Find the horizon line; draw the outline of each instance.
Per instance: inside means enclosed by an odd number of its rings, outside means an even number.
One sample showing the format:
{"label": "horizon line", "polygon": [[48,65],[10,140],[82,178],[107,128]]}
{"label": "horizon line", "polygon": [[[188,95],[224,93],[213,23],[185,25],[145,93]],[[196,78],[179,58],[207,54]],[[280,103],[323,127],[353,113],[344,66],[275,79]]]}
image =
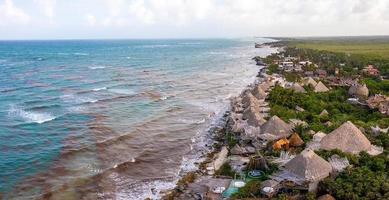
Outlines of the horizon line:
{"label": "horizon line", "polygon": [[314,36],[310,35],[304,36],[252,36],[230,37],[175,37],[177,38],[171,37],[157,37],[153,38],[149,37],[143,38],[139,37],[139,38],[135,37],[131,38],[108,38],[110,37],[105,38],[101,37],[102,38],[25,38],[5,39],[0,39],[0,41],[72,41],[70,40],[77,41],[81,41],[86,40],[90,41],[97,40],[148,40],[205,40],[210,39],[208,40],[215,39],[231,39],[254,38],[265,38],[269,39],[292,38],[325,38],[354,37],[389,37],[389,34],[385,34],[379,35],[327,35]]}

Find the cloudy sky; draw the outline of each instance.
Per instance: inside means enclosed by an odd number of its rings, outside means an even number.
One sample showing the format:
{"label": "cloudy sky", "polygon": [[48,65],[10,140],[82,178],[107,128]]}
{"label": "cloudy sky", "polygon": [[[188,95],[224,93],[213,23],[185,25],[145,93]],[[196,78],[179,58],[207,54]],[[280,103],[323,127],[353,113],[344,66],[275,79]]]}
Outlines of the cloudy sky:
{"label": "cloudy sky", "polygon": [[0,39],[57,39],[88,38],[92,39],[99,38],[204,38],[227,37],[268,36],[310,36],[343,35],[389,35],[389,0],[0,0]]}

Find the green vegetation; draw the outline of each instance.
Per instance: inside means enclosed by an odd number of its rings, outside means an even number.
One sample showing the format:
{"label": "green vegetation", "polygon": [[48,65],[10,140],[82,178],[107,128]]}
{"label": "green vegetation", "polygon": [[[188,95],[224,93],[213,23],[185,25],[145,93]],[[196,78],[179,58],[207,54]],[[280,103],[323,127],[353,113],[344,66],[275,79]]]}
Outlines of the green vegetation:
{"label": "green vegetation", "polygon": [[227,132],[225,135],[225,140],[227,144],[230,149],[234,147],[238,142],[238,140],[234,134],[230,132]]}
{"label": "green vegetation", "polygon": [[381,80],[374,78],[365,78],[363,81],[367,86],[369,89],[369,91],[370,95],[382,93],[382,94],[389,95],[389,80]]}
{"label": "green vegetation", "polygon": [[[377,156],[371,156],[362,151],[359,155],[348,154],[338,150],[327,151],[319,149],[316,153],[327,160],[334,154],[347,158],[351,165],[337,176],[324,179],[319,186],[318,196],[324,194],[331,194],[337,199],[367,200],[374,199],[389,199],[389,134],[373,134],[370,126],[389,127],[389,117],[367,107],[350,104],[347,100],[349,96],[347,87],[334,87],[329,92],[315,93],[310,86],[303,86],[308,93],[297,93],[291,89],[275,86],[270,92],[268,98],[270,105],[270,115],[276,115],[286,121],[290,119],[299,119],[308,123],[308,127],[298,126],[294,129],[306,143],[313,138],[307,130],[321,131],[328,133],[347,121],[351,121],[360,128],[372,143],[384,148],[384,153]],[[335,75],[335,71],[339,71],[338,77],[357,79],[366,84],[369,89],[370,94],[382,94],[389,95],[389,80],[384,78],[389,76],[389,37],[384,38],[354,39],[347,38],[327,39],[301,39],[282,42],[288,46],[284,52],[285,56],[297,57],[301,60],[309,60],[318,65],[320,69],[326,70],[329,75]],[[364,74],[360,71],[368,64],[372,64],[379,69],[381,77],[376,77]],[[297,82],[303,77],[303,73],[292,73],[281,72],[286,80],[292,82]],[[242,191],[239,197],[253,197],[255,190],[250,193],[248,189]],[[268,64],[280,59],[277,55],[272,55],[265,59]],[[302,67],[304,71],[316,71],[316,65]],[[288,199],[292,194],[279,194],[276,199]],[[315,199],[315,194],[305,194],[304,199]],[[328,115],[319,116],[324,109],[328,111]],[[264,151],[263,155],[268,156],[275,152]],[[297,111],[296,106],[302,107],[305,111]],[[276,68],[272,67],[270,72],[274,74]],[[325,85],[327,80],[321,80]]]}
{"label": "green vegetation", "polygon": [[271,74],[279,72],[278,71],[278,65],[274,64],[270,64],[267,69],[267,74],[271,75]]}
{"label": "green vegetation", "polygon": [[[317,132],[318,131],[329,132],[340,126],[342,124],[347,121],[351,121],[357,125],[370,130],[370,126],[380,125],[382,127],[389,127],[389,118],[376,111],[368,109],[364,107],[353,105],[347,102],[348,95],[346,89],[341,88],[337,88],[325,93],[315,93],[309,90],[306,94],[297,93],[290,89],[287,89],[277,86],[269,93],[269,100],[271,109],[270,112],[271,115],[276,115],[286,121],[293,118],[305,121],[309,124],[309,128]],[[329,112],[329,116],[320,116],[320,113],[325,109]],[[299,112],[295,110],[296,105],[301,107],[306,110],[303,112]],[[330,126],[326,125],[326,122],[330,122]]]}
{"label": "green vegetation", "polygon": [[389,40],[387,41],[376,42],[370,41],[358,41],[360,42],[352,41],[344,41],[338,40],[328,41],[306,40],[304,41],[294,41],[293,43],[297,48],[314,49],[335,52],[357,55],[362,56],[367,56],[373,58],[380,59],[384,58],[389,60]]}
{"label": "green vegetation", "polygon": [[243,187],[239,189],[237,193],[233,194],[233,199],[249,198],[258,197],[256,196],[260,195],[260,189],[261,181],[257,180],[252,180],[248,182],[247,183],[244,187]]}
{"label": "green vegetation", "polygon": [[337,199],[389,199],[389,160],[386,155],[374,156],[370,156],[366,153],[362,152],[359,157],[355,156],[350,162],[353,166],[348,168],[334,179],[329,177],[322,181],[319,187],[319,193],[330,193]]}
{"label": "green vegetation", "polygon": [[[380,93],[385,94],[389,94],[389,80],[379,80],[378,77],[373,77],[361,73],[362,69],[369,64],[372,64],[378,68],[382,77],[389,77],[389,37],[384,40],[369,40],[367,41],[359,40],[293,40],[287,42],[288,48],[286,48],[285,54],[292,56],[299,57],[304,60],[306,59],[318,64],[321,69],[325,69],[330,74],[334,74],[337,67],[340,75],[348,77],[350,76],[355,77],[362,75],[361,80],[366,83],[372,95]],[[312,65],[309,70],[306,66],[303,70],[310,71],[314,70]]]}
{"label": "green vegetation", "polygon": [[231,167],[228,163],[224,163],[220,168],[220,169],[215,172],[215,175],[226,176],[232,177],[232,178],[234,177],[236,173]]}
{"label": "green vegetation", "polygon": [[389,199],[389,183],[388,174],[382,171],[376,172],[370,170],[366,167],[359,167],[361,168],[349,169],[344,172],[340,174],[335,180],[328,178],[323,181],[321,187],[327,188],[323,191],[331,193],[336,199],[359,199],[380,200]]}

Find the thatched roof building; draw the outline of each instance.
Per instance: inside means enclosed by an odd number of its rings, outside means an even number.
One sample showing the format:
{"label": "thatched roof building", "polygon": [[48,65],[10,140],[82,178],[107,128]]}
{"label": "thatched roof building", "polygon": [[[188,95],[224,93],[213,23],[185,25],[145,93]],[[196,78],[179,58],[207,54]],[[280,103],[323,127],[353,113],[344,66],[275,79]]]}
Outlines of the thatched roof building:
{"label": "thatched roof building", "polygon": [[247,108],[252,106],[259,107],[260,103],[258,99],[255,97],[254,96],[251,92],[247,92],[243,95],[242,99],[242,103],[244,108]]}
{"label": "thatched roof building", "polygon": [[320,142],[320,148],[328,150],[338,149],[348,153],[357,154],[362,151],[369,151],[372,146],[370,142],[362,132],[351,122],[347,121],[338,128],[325,136]]}
{"label": "thatched roof building", "polygon": [[262,125],[261,130],[261,134],[264,135],[269,135],[273,137],[271,140],[272,140],[289,137],[292,133],[292,128],[289,124],[285,122],[277,116],[273,116],[264,124]]}
{"label": "thatched roof building", "polygon": [[325,194],[327,195],[323,195],[317,198],[319,199],[316,200],[336,200],[334,197],[329,194]]}
{"label": "thatched roof building", "polygon": [[384,95],[376,95],[372,96],[366,101],[369,107],[373,109],[377,109],[383,114],[389,115],[389,97]]}
{"label": "thatched roof building", "polygon": [[306,93],[306,91],[301,85],[297,83],[293,83],[291,87],[289,87],[295,91],[295,92],[302,93]]}
{"label": "thatched roof building", "polygon": [[312,85],[310,86],[314,87],[318,84],[317,83],[312,77],[307,77],[309,78],[305,78],[302,83],[304,84],[302,85]]}
{"label": "thatched roof building", "polygon": [[321,116],[325,116],[329,114],[327,110],[325,109],[318,115]]}
{"label": "thatched roof building", "polygon": [[348,92],[349,95],[364,99],[368,97],[369,93],[369,91],[366,85],[367,84],[360,85],[362,84],[356,84],[352,85],[349,89]]}
{"label": "thatched roof building", "polygon": [[259,86],[257,86],[250,92],[258,99],[265,99],[267,95],[265,91]]}
{"label": "thatched roof building", "polygon": [[289,139],[289,145],[294,147],[298,147],[303,145],[304,143],[304,142],[301,138],[297,133],[294,133]]}
{"label": "thatched roof building", "polygon": [[285,164],[285,170],[308,182],[315,182],[325,178],[328,177],[332,169],[331,165],[325,160],[316,154],[315,154],[313,150],[304,150],[303,152]]}
{"label": "thatched roof building", "polygon": [[329,90],[320,80],[315,87],[314,90],[316,92],[325,92],[329,91]]}
{"label": "thatched roof building", "polygon": [[266,121],[263,117],[259,111],[259,110],[252,106],[248,107],[250,108],[245,109],[242,116],[243,120],[247,120],[247,124],[251,126],[259,126],[263,125]]}

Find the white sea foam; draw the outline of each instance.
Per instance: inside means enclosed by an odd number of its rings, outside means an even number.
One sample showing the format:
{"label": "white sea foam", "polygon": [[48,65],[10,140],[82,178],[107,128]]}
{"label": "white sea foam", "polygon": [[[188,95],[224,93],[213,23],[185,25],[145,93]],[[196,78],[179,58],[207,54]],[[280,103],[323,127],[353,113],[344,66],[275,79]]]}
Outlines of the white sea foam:
{"label": "white sea foam", "polygon": [[72,54],[80,56],[85,56],[90,55],[88,53],[76,52]]}
{"label": "white sea foam", "polygon": [[96,91],[106,90],[108,88],[106,87],[100,87],[102,88],[97,88],[91,90]]}
{"label": "white sea foam", "polygon": [[108,89],[108,91],[115,93],[121,94],[132,95],[136,94],[136,92],[132,90],[128,89]]}
{"label": "white sea foam", "polygon": [[89,66],[88,68],[93,70],[98,69],[103,69],[107,67],[105,66]]}
{"label": "white sea foam", "polygon": [[56,117],[49,113],[40,112],[26,111],[23,109],[12,105],[8,113],[9,115],[10,116],[20,118],[24,120],[29,123],[36,123],[40,124],[56,119]]}
{"label": "white sea foam", "polygon": [[[130,199],[135,200],[141,200],[149,198],[152,199],[161,199],[161,192],[171,189],[175,187],[176,181],[175,181],[154,180],[156,181],[145,182],[139,183],[135,185],[134,184],[134,188],[130,188],[124,187],[120,189],[119,190],[117,194],[116,192],[116,198],[122,200],[126,200]],[[117,178],[119,177],[114,177]]]}
{"label": "white sea foam", "polygon": [[94,103],[98,101],[99,100],[88,97],[77,96],[73,94],[65,94],[67,95],[63,95],[60,97],[64,102],[69,103],[74,103],[78,104],[85,103]]}
{"label": "white sea foam", "polygon": [[82,112],[86,110],[86,108],[82,106],[73,106],[75,107],[71,107],[67,108],[68,111],[74,113]]}

